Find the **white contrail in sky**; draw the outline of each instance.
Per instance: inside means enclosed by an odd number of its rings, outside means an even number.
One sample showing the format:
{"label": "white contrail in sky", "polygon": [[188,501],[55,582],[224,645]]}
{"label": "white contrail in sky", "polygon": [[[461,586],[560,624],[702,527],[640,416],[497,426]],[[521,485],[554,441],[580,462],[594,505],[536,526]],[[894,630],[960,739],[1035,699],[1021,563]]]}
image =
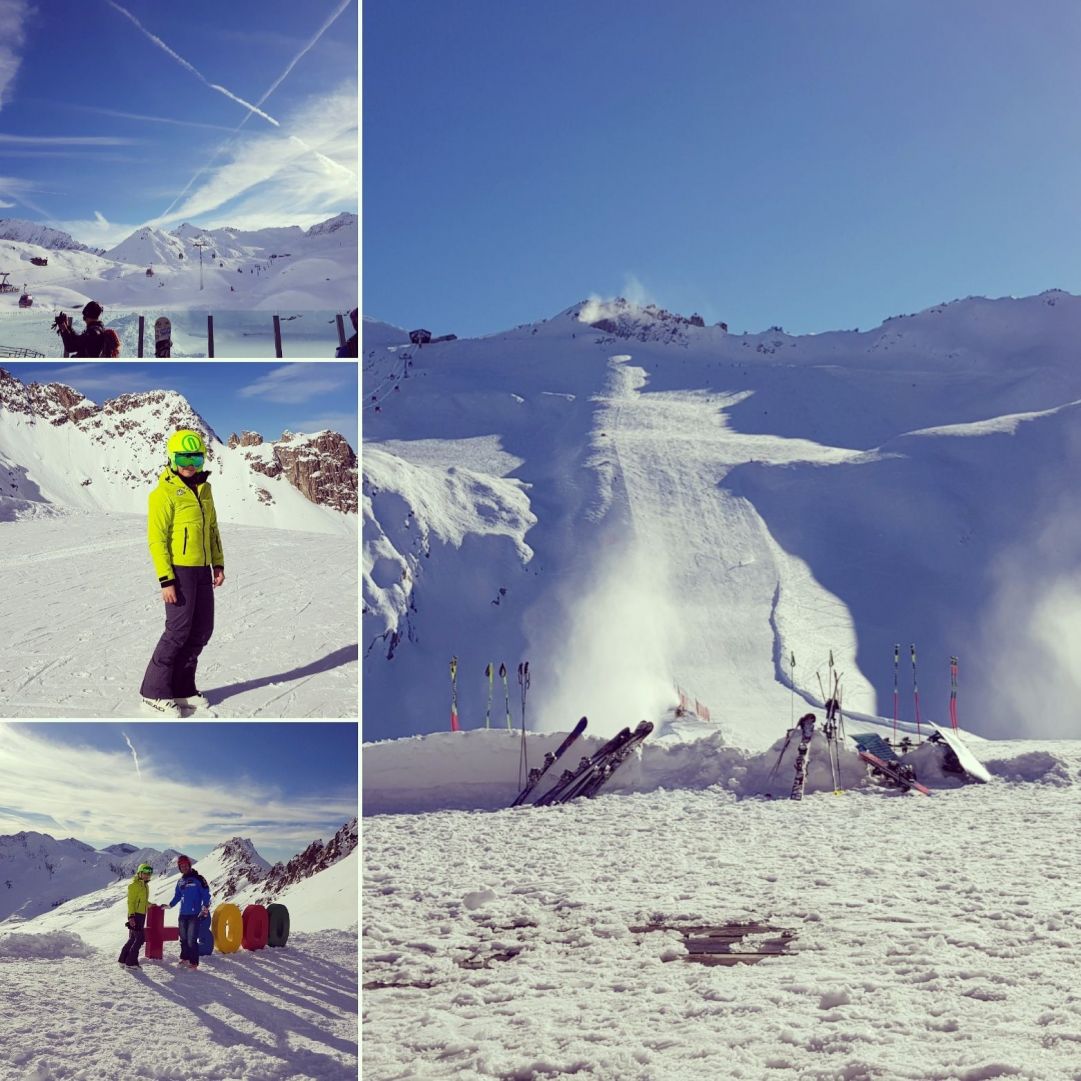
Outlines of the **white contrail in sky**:
{"label": "white contrail in sky", "polygon": [[132,21],[147,37],[195,75],[202,82],[210,88],[233,100],[259,115],[275,126],[280,126],[278,121],[255,106],[219,85],[212,83],[190,63],[165,44],[161,39],[145,28],[137,18],[113,0],[105,0],[109,5]]}
{"label": "white contrail in sky", "polygon": [[138,756],[136,751],[130,739],[126,734],[122,732],[123,737],[128,746],[131,751],[138,777],[141,782],[141,774]]}
{"label": "white contrail in sky", "polygon": [[[290,62],[286,68],[259,99],[258,106],[263,104],[291,72],[298,62],[316,43],[349,5],[353,0],[342,0],[315,34]],[[224,147],[219,147],[208,162],[197,172],[164,212],[155,220],[162,221],[188,192],[194,184],[213,164],[223,152]],[[290,136],[325,163],[356,177],[350,170],[310,147],[295,136]],[[234,134],[238,133],[252,114],[248,112],[234,130]],[[253,111],[265,116],[258,108],[252,107]]]}

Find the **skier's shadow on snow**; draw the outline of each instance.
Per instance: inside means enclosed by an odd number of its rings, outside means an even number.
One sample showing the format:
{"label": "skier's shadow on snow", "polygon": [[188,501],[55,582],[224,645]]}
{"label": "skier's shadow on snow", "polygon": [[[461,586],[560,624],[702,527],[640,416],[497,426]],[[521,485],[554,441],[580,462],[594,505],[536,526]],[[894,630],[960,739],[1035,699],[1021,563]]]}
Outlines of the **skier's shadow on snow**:
{"label": "skier's shadow on snow", "polygon": [[[269,955],[261,955],[259,967],[237,969],[236,976],[239,981],[248,983],[256,990],[293,1000],[296,1004],[332,1017],[357,1012],[359,999],[357,972],[323,961],[301,951],[290,949],[287,955],[278,949]],[[298,997],[293,998],[281,990],[283,986],[289,987]],[[328,1009],[316,1003],[325,1002]]]}
{"label": "skier's shadow on snow", "polygon": [[[358,1049],[356,1043],[330,1035],[323,1024],[297,1017],[293,1007],[299,1006],[322,1016],[340,1016],[267,983],[258,989],[272,995],[271,1001],[246,992],[229,980],[211,973],[206,965],[201,965],[198,975],[180,971],[172,982],[165,984],[154,981],[151,986],[165,997],[190,1010],[198,1024],[209,1030],[214,1041],[222,1046],[245,1045],[269,1055],[279,1056],[295,1067],[298,1050],[289,1046],[288,1035],[292,1035],[356,1059]],[[220,1004],[259,1031],[267,1034],[267,1039],[260,1039],[221,1020],[206,1010],[209,1004]],[[333,1064],[333,1070],[317,1075],[329,1077],[350,1076],[354,1066],[343,1067],[340,1061],[317,1051],[309,1050],[303,1053],[319,1062],[323,1071]],[[353,1007],[344,1012],[356,1014],[356,1005],[353,999]],[[243,972],[233,971],[229,975],[234,978]]]}
{"label": "skier's shadow on snow", "polygon": [[322,658],[306,665],[283,672],[216,688],[210,688],[204,692],[212,705],[216,705],[228,697],[274,684],[284,684],[317,674],[359,660],[359,647],[357,643],[333,651]]}

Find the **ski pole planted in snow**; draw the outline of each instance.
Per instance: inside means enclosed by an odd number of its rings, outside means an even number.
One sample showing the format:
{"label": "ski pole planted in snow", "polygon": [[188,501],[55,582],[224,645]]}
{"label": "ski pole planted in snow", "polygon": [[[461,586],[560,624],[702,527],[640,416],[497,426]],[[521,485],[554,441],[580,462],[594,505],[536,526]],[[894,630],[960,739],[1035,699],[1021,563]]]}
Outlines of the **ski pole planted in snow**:
{"label": "ski pole planted in snow", "polygon": [[485,728],[490,730],[490,719],[493,691],[493,677],[494,673],[493,666],[490,662],[486,665],[485,674],[488,680],[488,693],[485,720]]}
{"label": "ski pole planted in snow", "polygon": [[958,670],[958,659],[955,655],[950,658],[950,688],[949,711],[951,726],[955,731],[958,727],[957,708]]}
{"label": "ski pole planted in snow", "polygon": [[794,651],[790,651],[790,656],[789,660],[790,666],[790,685],[791,689],[790,702],[790,728],[794,726],[795,690],[794,673],[796,662]]}
{"label": "ski pole planted in snow", "polygon": [[897,735],[899,704],[899,652],[900,648],[899,644],[895,644],[894,661],[893,726],[894,743],[896,746],[897,740]]}
{"label": "ski pole planted in snow", "polygon": [[518,680],[521,690],[521,746],[520,765],[519,788],[521,788],[528,773],[528,762],[526,736],[526,701],[527,693],[530,683],[528,662],[520,662],[517,671]]}
{"label": "ski pole planted in snow", "polygon": [[450,725],[451,731],[460,731],[457,703],[457,695],[456,680],[458,660],[455,655],[450,662],[451,690],[451,704]]}
{"label": "ski pole planted in snow", "polygon": [[501,662],[499,672],[504,687],[505,699],[506,724],[508,732],[512,732],[512,722],[509,701],[509,691],[506,664]]}
{"label": "ski pole planted in snow", "polygon": [[920,726],[921,722],[919,698],[917,675],[917,663],[915,645],[911,644],[911,657],[913,672],[913,687],[915,711],[915,718],[917,730],[917,743],[919,743],[921,738],[920,733]]}

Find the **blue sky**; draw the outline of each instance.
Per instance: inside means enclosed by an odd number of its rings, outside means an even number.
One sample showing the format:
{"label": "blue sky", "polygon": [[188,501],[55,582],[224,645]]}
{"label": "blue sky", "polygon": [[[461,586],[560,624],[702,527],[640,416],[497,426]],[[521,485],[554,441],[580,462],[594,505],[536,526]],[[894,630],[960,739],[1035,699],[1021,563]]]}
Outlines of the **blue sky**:
{"label": "blue sky", "polygon": [[145,222],[171,229],[185,221],[208,226],[309,225],[343,211],[357,211],[358,110],[357,105],[357,0],[187,0],[182,5],[149,0],[0,0],[0,217],[20,217],[64,227],[82,242],[109,248]]}
{"label": "blue sky", "polygon": [[358,811],[358,747],[356,723],[51,723],[0,725],[0,835],[32,830],[63,838],[70,836],[99,847],[122,842],[158,848],[176,847],[196,858],[231,836],[250,837],[261,854],[272,862],[295,854],[317,837],[325,840]]}
{"label": "blue sky", "polygon": [[358,446],[357,391],[357,362],[308,362],[285,364],[189,361],[181,364],[160,362],[39,364],[5,362],[5,366],[24,383],[64,382],[99,404],[120,394],[166,388],[181,393],[223,440],[242,430],[258,431],[266,440],[278,439],[284,430],[310,433],[328,428],[341,433],[355,450]]}
{"label": "blue sky", "polygon": [[1009,5],[978,0],[763,0],[754,4],[697,0],[523,4],[483,0],[464,5],[414,0],[365,6],[363,23],[364,217],[364,313],[399,325],[474,336],[545,317],[589,296],[626,296],[754,332],[778,323],[793,333],[873,327],[887,317],[967,295],[1029,295],[1054,286],[1081,293],[1081,217],[1075,196],[1081,185],[1081,6],[1072,0]]}

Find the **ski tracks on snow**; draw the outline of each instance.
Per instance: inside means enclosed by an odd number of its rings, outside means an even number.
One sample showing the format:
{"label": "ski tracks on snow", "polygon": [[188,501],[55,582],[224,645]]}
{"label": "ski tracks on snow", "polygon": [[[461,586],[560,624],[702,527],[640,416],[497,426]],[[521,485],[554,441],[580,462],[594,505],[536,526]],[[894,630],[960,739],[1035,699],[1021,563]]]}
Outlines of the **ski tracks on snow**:
{"label": "ski tracks on snow", "polygon": [[[608,386],[600,402],[594,442],[609,500],[624,492],[634,543],[664,575],[664,591],[678,615],[679,640],[672,640],[670,677],[713,708],[714,717],[746,738],[754,737],[757,717],[786,717],[791,703],[774,659],[794,651],[808,661],[832,647],[847,669],[846,691],[865,691],[854,663],[856,641],[846,606],[815,582],[804,562],[783,552],[750,502],[723,489],[724,477],[736,466],[753,461],[782,466],[793,462],[842,463],[860,457],[859,452],[825,446],[808,440],[740,433],[732,429],[727,411],[750,397],[751,391],[701,391],[647,392],[648,373],[630,364],[630,355],[611,356]],[[800,690],[817,696],[810,667]]]}
{"label": "ski tracks on snow", "polygon": [[[9,644],[0,657],[0,715],[26,717],[140,717],[138,690],[146,664],[164,626],[163,607],[146,547],[144,519],[130,515],[76,515],[4,524],[0,564],[0,638]],[[358,651],[356,637],[357,558],[352,538],[222,524],[226,553],[226,582],[215,598],[215,634],[201,657],[199,682],[218,717],[354,717],[358,709]]]}

